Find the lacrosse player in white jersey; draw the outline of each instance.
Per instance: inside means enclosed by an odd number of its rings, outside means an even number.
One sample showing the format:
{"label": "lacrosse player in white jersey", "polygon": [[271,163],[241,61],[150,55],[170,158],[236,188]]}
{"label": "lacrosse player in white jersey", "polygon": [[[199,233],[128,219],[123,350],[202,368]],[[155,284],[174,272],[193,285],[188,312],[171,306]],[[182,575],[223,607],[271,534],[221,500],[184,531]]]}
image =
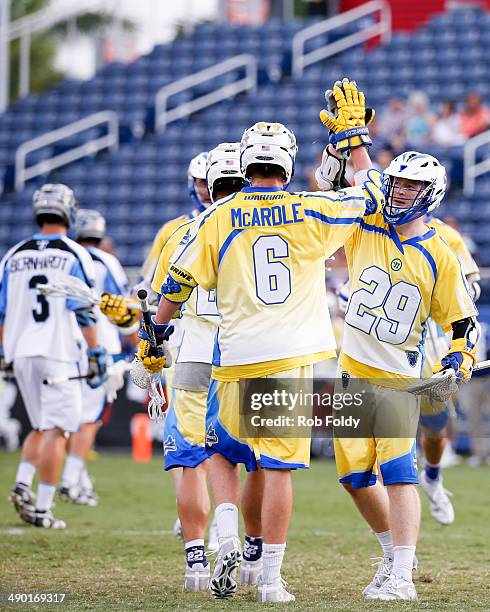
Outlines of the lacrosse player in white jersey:
{"label": "lacrosse player in white jersey", "polygon": [[[198,288],[186,305],[180,322],[182,340],[177,354],[171,394],[171,400],[166,419],[163,437],[164,445],[164,465],[166,470],[182,468],[183,472],[177,492],[178,507],[185,545],[186,562],[184,590],[207,590],[210,576],[209,564],[205,555],[204,539],[210,508],[210,502],[207,488],[208,456],[205,445],[207,391],[210,383],[214,338],[218,328],[219,314],[216,304],[216,293]],[[244,180],[240,167],[240,152],[239,143],[223,143],[208,153],[207,178],[209,191],[214,202],[239,191],[243,187]],[[159,295],[167,277],[170,258],[193,222],[191,220],[177,228],[167,241],[162,251],[151,288]]]}
{"label": "lacrosse player in white jersey", "polygon": [[[295,135],[282,124],[259,122],[244,132],[241,142],[241,168],[251,184],[235,194],[212,205],[197,219],[172,258],[154,323],[157,342],[163,344],[168,335],[171,317],[177,305],[188,300],[197,284],[207,290],[217,289],[217,303],[220,314],[219,332],[215,339],[211,385],[208,394],[206,444],[212,464],[211,478],[216,510],[220,548],[210,585],[211,591],[216,598],[232,597],[237,590],[236,573],[242,559],[241,544],[238,536],[239,464],[243,463],[248,471],[264,470],[264,485],[261,509],[261,527],[263,535],[262,569],[257,596],[260,602],[290,602],[296,598],[286,590],[281,573],[292,506],[292,487],[291,470],[309,467],[310,438],[250,438],[240,433],[239,380],[245,378],[289,378],[301,382],[312,378],[313,364],[335,356],[335,342],[328,312],[325,282],[325,260],[338,249],[361,222],[364,215],[376,211],[381,203],[363,187],[349,188],[341,192],[289,193],[285,190],[293,175],[297,149]],[[138,355],[149,372],[159,371],[166,364],[160,348],[154,349],[142,338]],[[308,317],[297,320],[306,299],[309,305]]]}
{"label": "lacrosse player in white jersey", "polygon": [[[89,386],[97,387],[104,382],[106,375],[106,351],[98,344],[93,310],[85,305],[70,299],[48,298],[38,290],[37,286],[72,276],[76,277],[92,288],[94,281],[94,267],[88,252],[66,236],[76,209],[75,197],[71,189],[61,184],[46,184],[33,195],[34,214],[41,231],[9,250],[0,263],[0,337],[3,347],[5,363],[13,362],[13,370],[33,429],[24,442],[15,485],[11,492],[10,499],[23,519],[37,527],[48,528],[64,528],[66,523],[53,517],[51,509],[65,454],[66,434],[77,431],[80,425],[82,410],[82,388],[79,380],[43,386],[43,380],[50,377],[75,377],[82,374],[78,366],[80,350],[73,327],[78,322],[87,346]],[[40,479],[36,501],[31,490],[33,478],[38,467]]]}
{"label": "lacrosse player in white jersey", "polygon": [[[64,500],[84,505],[95,506],[99,500],[93,489],[93,483],[86,469],[86,459],[94,443],[97,432],[102,425],[104,414],[109,411],[116,394],[113,390],[108,393],[104,385],[94,388],[84,385],[83,394],[83,406],[80,430],[71,436],[68,447],[68,454],[61,480],[60,495]],[[98,246],[105,235],[106,225],[105,218],[96,210],[80,209],[77,213],[74,228],[74,239],[82,246],[86,248],[93,262],[95,273],[95,288],[98,294],[102,296],[102,304],[108,299],[108,294],[119,294],[124,295],[128,293],[128,280],[120,263],[116,257],[99,249]],[[138,329],[137,311],[132,308],[126,322],[117,327],[101,314],[100,308],[96,305],[95,310],[97,336],[101,346],[107,351],[109,367],[121,353],[120,332],[126,335],[133,333]],[[82,370],[86,369],[86,360],[81,363]],[[123,383],[122,374],[119,381]]]}

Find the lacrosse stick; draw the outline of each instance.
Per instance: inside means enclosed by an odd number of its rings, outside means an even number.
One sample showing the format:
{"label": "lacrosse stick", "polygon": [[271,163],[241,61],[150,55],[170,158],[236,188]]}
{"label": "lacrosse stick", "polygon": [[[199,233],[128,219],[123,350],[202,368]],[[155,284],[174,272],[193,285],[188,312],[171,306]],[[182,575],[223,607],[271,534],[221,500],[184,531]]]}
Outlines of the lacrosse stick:
{"label": "lacrosse stick", "polygon": [[[121,389],[124,383],[124,373],[130,371],[131,364],[123,360],[121,360],[113,364],[107,368],[107,380],[102,384],[107,390],[109,394],[114,393],[118,390]],[[43,385],[54,385],[77,380],[85,380],[89,378],[89,374],[84,374],[80,375],[67,377],[48,377],[43,380]]]}
{"label": "lacrosse stick", "polygon": [[[139,387],[148,391],[150,398],[148,406],[148,414],[150,419],[159,421],[164,415],[163,407],[166,403],[161,381],[161,375],[158,373],[150,374],[144,367],[142,363],[136,356],[131,367],[130,373],[132,381]],[[137,293],[142,313],[142,327],[146,333],[151,346],[156,347],[157,343],[151,319],[148,301],[148,292],[144,289],[140,289]]]}
{"label": "lacrosse stick", "polygon": [[[85,303],[89,306],[99,305],[101,297],[92,289],[81,280],[73,276],[58,279],[45,284],[38,284],[36,288],[44,295],[51,297],[61,297],[67,299],[71,299]],[[126,299],[126,303],[129,308],[139,308],[140,304],[137,300]],[[156,313],[156,306],[149,306],[149,309],[152,314]]]}
{"label": "lacrosse stick", "polygon": [[[429,400],[439,402],[447,402],[450,398],[452,394],[458,391],[459,386],[456,380],[456,372],[451,368],[434,375],[430,378],[421,381],[413,385],[409,386],[406,390],[415,395],[423,395],[427,396]],[[473,372],[483,370],[490,367],[490,360],[486,360],[476,364],[473,368]]]}

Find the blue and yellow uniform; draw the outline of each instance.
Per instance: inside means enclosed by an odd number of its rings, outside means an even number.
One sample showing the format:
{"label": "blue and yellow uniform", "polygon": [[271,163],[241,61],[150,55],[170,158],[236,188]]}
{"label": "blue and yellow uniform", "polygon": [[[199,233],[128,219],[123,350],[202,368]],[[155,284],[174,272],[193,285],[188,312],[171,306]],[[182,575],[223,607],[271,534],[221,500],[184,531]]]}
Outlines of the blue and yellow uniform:
{"label": "blue and yellow uniform", "polygon": [[[172,262],[192,276],[197,284],[208,291],[217,289],[217,303],[220,319],[214,345],[212,379],[208,397],[206,442],[210,452],[219,452],[235,463],[244,463],[248,470],[256,469],[258,461],[263,467],[282,468],[308,467],[310,439],[253,439],[239,437],[239,379],[273,377],[302,379],[312,378],[312,364],[335,356],[335,341],[328,313],[324,263],[345,241],[359,225],[366,210],[365,196],[359,186],[341,192],[289,193],[279,188],[246,187],[242,191],[214,204],[198,218],[172,258]],[[307,303],[307,316],[301,316]]]}
{"label": "blue and yellow uniform", "polygon": [[[217,310],[215,292],[207,292],[198,286],[184,306],[180,324],[182,339],[174,358],[175,364],[175,372],[172,382],[171,399],[166,418],[163,436],[164,454],[164,465],[166,470],[176,467],[196,467],[208,458],[205,446],[206,418],[206,408],[214,341],[218,323],[219,314]],[[166,278],[170,259],[192,222],[188,220],[180,225],[167,240],[161,252],[152,283],[152,288],[158,295]]]}
{"label": "blue and yellow uniform", "polygon": [[[407,238],[385,223],[381,213],[365,217],[346,243],[345,248],[348,264],[351,292],[346,314],[340,365],[345,376],[373,380],[378,384],[380,401],[404,402],[409,415],[416,409],[414,396],[395,389],[411,378],[420,378],[424,363],[424,345],[426,322],[430,316],[444,331],[449,331],[453,322],[476,315],[476,310],[468,291],[458,260],[452,250],[433,228],[428,228],[424,235]],[[375,464],[379,463],[385,484],[418,482],[415,460],[415,440],[411,438],[372,438],[344,438],[335,439],[336,462],[341,482],[350,482],[355,488],[375,483]]]}

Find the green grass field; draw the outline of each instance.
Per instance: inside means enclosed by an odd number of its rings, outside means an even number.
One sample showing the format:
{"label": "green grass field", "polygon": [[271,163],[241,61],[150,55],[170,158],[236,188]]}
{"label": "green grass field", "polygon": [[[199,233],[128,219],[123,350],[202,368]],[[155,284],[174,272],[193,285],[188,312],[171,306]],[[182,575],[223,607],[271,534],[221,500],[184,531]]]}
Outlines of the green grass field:
{"label": "green grass field", "polygon": [[[182,546],[171,533],[176,514],[171,478],[162,472],[160,457],[149,464],[135,464],[127,454],[103,454],[90,465],[101,501],[96,509],[57,503],[56,514],[68,522],[66,531],[42,531],[27,526],[18,519],[6,498],[14,476],[19,455],[0,453],[0,592],[65,592],[68,597],[67,607],[72,610],[211,610],[264,609],[256,601],[253,587],[241,588],[233,600],[216,602],[206,593],[182,593],[182,580],[184,561]],[[489,513],[490,503],[489,468],[456,467],[446,471],[445,484],[453,492],[457,518],[455,524],[447,529],[431,520],[423,499],[423,526],[417,554],[420,564],[415,577],[420,602],[414,604],[367,602],[359,595],[374,573],[370,558],[379,554],[377,543],[356,513],[348,497],[336,482],[333,462],[316,462],[311,470],[295,473],[295,505],[283,574],[296,598],[295,604],[288,605],[288,610],[365,610],[404,609],[473,611],[490,609],[490,590]],[[36,609],[32,606],[6,605],[3,609]],[[59,609],[63,607],[42,605],[38,609]]]}

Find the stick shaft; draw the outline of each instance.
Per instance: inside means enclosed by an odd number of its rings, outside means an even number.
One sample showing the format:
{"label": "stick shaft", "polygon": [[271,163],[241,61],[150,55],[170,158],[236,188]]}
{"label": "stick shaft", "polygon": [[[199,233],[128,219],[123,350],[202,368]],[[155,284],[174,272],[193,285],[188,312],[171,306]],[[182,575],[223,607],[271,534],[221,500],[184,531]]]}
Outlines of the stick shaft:
{"label": "stick shaft", "polygon": [[145,289],[141,289],[137,292],[137,296],[141,306],[142,316],[143,321],[142,321],[144,329],[146,333],[151,346],[153,347],[157,347],[157,343],[154,331],[153,325],[152,325],[147,291]]}

